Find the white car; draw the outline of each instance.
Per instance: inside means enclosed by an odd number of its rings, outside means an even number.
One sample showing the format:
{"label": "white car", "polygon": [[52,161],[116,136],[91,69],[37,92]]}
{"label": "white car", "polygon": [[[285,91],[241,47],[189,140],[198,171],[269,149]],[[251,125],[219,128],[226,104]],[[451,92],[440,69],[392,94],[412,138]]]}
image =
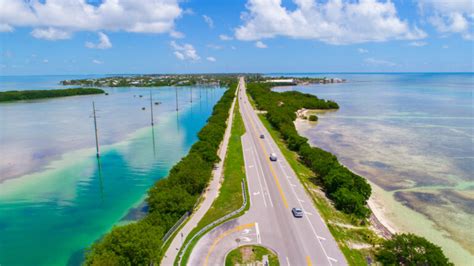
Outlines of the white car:
{"label": "white car", "polygon": [[277,161],[277,157],[275,153],[271,153],[269,159],[270,157],[270,161]]}

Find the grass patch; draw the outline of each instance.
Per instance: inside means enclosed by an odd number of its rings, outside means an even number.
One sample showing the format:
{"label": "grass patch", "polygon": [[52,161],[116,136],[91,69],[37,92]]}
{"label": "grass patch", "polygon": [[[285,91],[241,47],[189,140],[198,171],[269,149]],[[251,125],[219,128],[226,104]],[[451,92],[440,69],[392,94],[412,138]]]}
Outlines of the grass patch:
{"label": "grass patch", "polygon": [[349,264],[350,265],[366,265],[365,257],[369,256],[373,257],[374,251],[372,248],[364,249],[354,249],[350,248],[350,243],[364,244],[373,246],[380,243],[381,239],[367,226],[360,226],[356,223],[360,220],[337,210],[325,196],[316,182],[317,178],[313,172],[299,161],[299,157],[297,153],[288,149],[286,144],[281,137],[280,132],[274,129],[264,115],[260,114],[258,116],[273,138],[290,165],[309,194],[322,217],[325,221],[331,233],[335,239]]}
{"label": "grass patch", "polygon": [[[246,132],[241,115],[240,115],[238,102],[237,100],[234,109],[234,115],[232,128],[227,151],[224,163],[224,179],[217,198],[195,228],[191,232],[186,239],[185,243],[191,239],[197,232],[207,225],[220,218],[240,208],[243,203],[243,199],[241,182],[245,179],[245,168],[241,140],[241,136]],[[182,265],[186,265],[192,249],[199,239],[198,237],[190,245],[186,253],[183,254]],[[248,202],[246,210],[248,209],[249,205]]]}
{"label": "grass patch", "polygon": [[226,266],[243,265],[257,265],[256,262],[263,263],[263,256],[268,255],[269,265],[272,266],[279,266],[278,256],[275,253],[264,247],[255,245],[246,245],[233,250],[227,255],[225,263]]}

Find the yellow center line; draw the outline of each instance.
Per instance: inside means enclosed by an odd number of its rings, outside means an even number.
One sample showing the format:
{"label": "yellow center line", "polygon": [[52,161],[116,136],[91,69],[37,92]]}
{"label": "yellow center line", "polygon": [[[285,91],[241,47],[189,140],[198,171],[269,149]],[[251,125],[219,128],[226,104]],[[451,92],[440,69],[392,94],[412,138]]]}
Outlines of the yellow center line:
{"label": "yellow center line", "polygon": [[312,266],[312,264],[311,260],[309,256],[306,256],[306,261],[308,266]]}
{"label": "yellow center line", "polygon": [[204,266],[206,266],[208,265],[208,261],[211,254],[215,248],[216,245],[225,237],[235,232],[240,231],[247,228],[251,228],[251,227],[255,226],[255,223],[247,223],[249,224],[239,225],[222,233],[215,239],[208,252],[205,259]]}
{"label": "yellow center line", "polygon": [[[265,156],[266,160],[269,166],[273,177],[278,189],[280,195],[286,208],[288,208],[289,207],[285,196],[281,186],[278,178],[270,160],[268,156]],[[265,155],[267,155],[268,154],[266,149],[261,139],[258,139],[261,147],[264,152]],[[255,133],[257,131],[252,119],[251,119],[249,114],[246,115],[250,117],[249,118],[250,122]]]}

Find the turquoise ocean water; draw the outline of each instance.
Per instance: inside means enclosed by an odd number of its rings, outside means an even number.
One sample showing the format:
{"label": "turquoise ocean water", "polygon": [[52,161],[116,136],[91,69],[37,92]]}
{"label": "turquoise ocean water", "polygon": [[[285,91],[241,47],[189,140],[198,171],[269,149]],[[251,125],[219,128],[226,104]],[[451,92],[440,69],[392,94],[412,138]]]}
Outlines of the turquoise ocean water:
{"label": "turquoise ocean water", "polygon": [[[178,88],[179,112],[175,111],[175,88],[171,87],[151,88],[154,102],[159,101],[161,105],[154,105],[155,127],[150,126],[149,89],[133,88],[107,88],[108,95],[81,96],[0,104],[0,265],[78,265],[82,260],[84,250],[115,225],[128,222],[143,213],[141,202],[154,182],[166,176],[169,170],[189,149],[197,139],[196,135],[211,114],[212,108],[225,90],[221,88]],[[59,88],[58,81],[63,79],[81,78],[85,76],[30,76],[26,77],[0,77],[0,90]],[[96,160],[93,121],[91,117],[91,101],[95,101],[98,112],[99,137],[101,145],[101,158]]]}

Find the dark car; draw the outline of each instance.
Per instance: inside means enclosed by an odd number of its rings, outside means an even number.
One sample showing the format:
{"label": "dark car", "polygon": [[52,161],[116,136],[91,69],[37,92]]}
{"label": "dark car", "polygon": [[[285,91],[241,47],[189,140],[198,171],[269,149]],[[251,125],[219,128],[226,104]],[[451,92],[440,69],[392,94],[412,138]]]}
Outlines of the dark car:
{"label": "dark car", "polygon": [[298,208],[292,208],[292,212],[294,217],[298,218],[302,218],[303,217],[303,213],[302,209]]}
{"label": "dark car", "polygon": [[261,139],[264,139],[264,135],[262,133],[260,136]]}

